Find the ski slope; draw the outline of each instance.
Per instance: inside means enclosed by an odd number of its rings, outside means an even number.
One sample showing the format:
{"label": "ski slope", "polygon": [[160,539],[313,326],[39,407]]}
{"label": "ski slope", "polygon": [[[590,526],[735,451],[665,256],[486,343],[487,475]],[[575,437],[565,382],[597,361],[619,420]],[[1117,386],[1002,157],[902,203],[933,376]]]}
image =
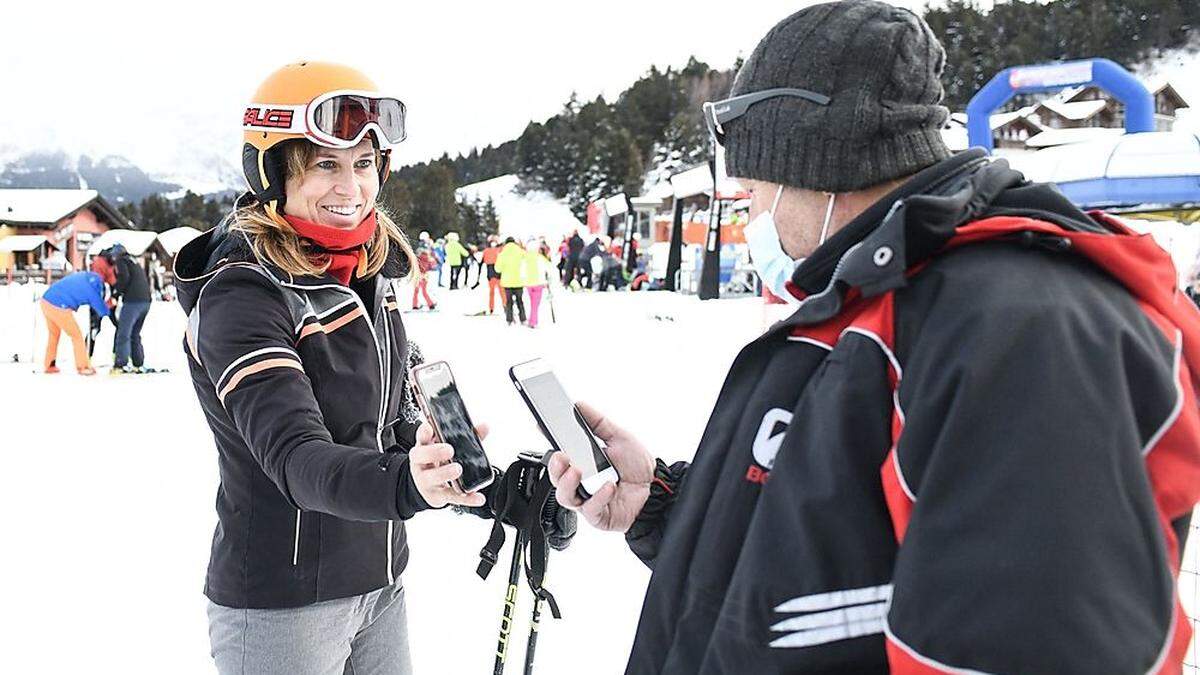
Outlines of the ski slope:
{"label": "ski slope", "polygon": [[[26,287],[0,287],[0,408],[4,415],[4,469],[0,473],[0,512],[5,513],[5,555],[0,557],[0,593],[8,620],[0,672],[113,672],[154,675],[216,672],[209,656],[203,582],[215,519],[216,451],[192,390],[181,346],[184,315],[174,303],[154,302],[145,331],[148,364],[172,369],[161,375],[80,377],[74,374],[65,335],[59,352],[64,374],[35,374],[29,361],[31,298]],[[571,395],[589,401],[637,433],[664,459],[690,458],[730,361],[762,325],[762,306],[754,299],[709,302],[670,294],[555,294],[557,325],[544,302],[540,328],[507,327],[501,317],[466,317],[486,305],[485,286],[473,291],[435,289],[442,303],[439,313],[405,315],[409,336],[420,343],[428,359],[450,361],[471,414],[494,429],[485,443],[494,464],[506,467],[520,450],[547,447],[506,375],[509,365],[540,355],[551,360]],[[442,511],[424,512],[409,522],[411,561],[404,574],[416,673],[480,673],[491,670],[511,551],[508,545],[486,583],[475,576],[478,554],[490,531],[490,522]],[[621,673],[629,652],[649,571],[628,550],[621,536],[584,527],[569,550],[551,557],[546,581],[565,614],[559,622],[542,612],[536,673]],[[532,602],[527,587],[521,586],[507,672],[520,673]],[[112,326],[106,322],[95,354],[111,354]],[[24,360],[10,364],[13,350]]]}
{"label": "ski slope", "polygon": [[[194,396],[181,347],[184,316],[175,304],[155,302],[145,326],[148,362],[172,372],[154,375],[82,378],[71,373],[66,340],[59,353],[68,372],[53,376],[35,373],[29,362],[30,336],[41,336],[42,327],[28,324],[34,306],[28,287],[0,288],[0,408],[4,415],[4,469],[0,474],[0,509],[5,515],[5,555],[0,557],[0,593],[8,620],[0,672],[211,674],[203,581],[215,519],[216,452]],[[494,430],[485,443],[493,462],[504,467],[523,449],[544,449],[546,445],[509,381],[507,366],[538,355],[551,360],[570,394],[590,402],[639,435],[653,452],[669,460],[690,459],[727,369],[740,347],[764,327],[764,307],[754,298],[708,302],[668,293],[555,294],[557,324],[544,306],[539,330],[505,326],[502,318],[464,316],[485,307],[485,286],[473,291],[436,289],[441,311],[405,314],[409,336],[420,343],[428,359],[450,361],[471,414]],[[411,645],[417,673],[490,673],[512,546],[507,546],[486,583],[475,575],[478,552],[489,534],[489,522],[443,511],[421,513],[408,523],[412,559],[405,573]],[[551,557],[546,581],[565,614],[558,622],[543,611],[535,671],[541,673],[622,673],[630,649],[649,572],[627,549],[621,536],[583,527],[569,550]],[[520,673],[532,603],[526,586],[521,587],[510,645],[509,673]],[[1193,532],[1179,589],[1190,615],[1197,613],[1197,541]],[[110,354],[112,329],[107,323],[95,353]],[[8,362],[14,350],[23,361]]]}

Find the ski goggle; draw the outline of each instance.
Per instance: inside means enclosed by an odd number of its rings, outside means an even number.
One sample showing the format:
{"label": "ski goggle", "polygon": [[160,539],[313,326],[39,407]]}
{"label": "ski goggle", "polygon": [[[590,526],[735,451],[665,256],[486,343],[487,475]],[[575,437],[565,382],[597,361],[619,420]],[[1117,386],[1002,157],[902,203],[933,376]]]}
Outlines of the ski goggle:
{"label": "ski goggle", "polygon": [[776,97],[791,97],[803,99],[822,106],[828,105],[831,100],[828,96],[807,90],[795,88],[774,88],[741,95],[718,101],[703,103],[702,110],[706,125],[710,135],[719,145],[725,145],[725,133],[723,125],[745,114],[753,104]]}
{"label": "ski goggle", "polygon": [[251,104],[246,109],[243,121],[243,130],[282,133],[301,134],[315,143],[328,147],[343,149],[356,146],[369,130],[375,129],[379,144],[386,147],[397,145],[406,138],[406,107],[399,99],[388,97],[381,97],[373,92],[343,90],[324,94],[306,105],[295,106],[287,105]]}

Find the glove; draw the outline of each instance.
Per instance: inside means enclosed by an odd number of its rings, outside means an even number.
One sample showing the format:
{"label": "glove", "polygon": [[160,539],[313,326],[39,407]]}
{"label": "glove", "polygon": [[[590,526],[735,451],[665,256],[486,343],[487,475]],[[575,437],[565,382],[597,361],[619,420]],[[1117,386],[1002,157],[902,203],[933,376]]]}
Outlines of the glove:
{"label": "glove", "polygon": [[458,514],[470,514],[486,520],[494,520],[499,504],[499,496],[504,477],[504,472],[498,468],[492,467],[494,477],[492,482],[481,490],[485,497],[485,505],[476,507],[452,504],[451,509]]}
{"label": "glove", "polygon": [[577,513],[562,507],[555,498],[555,491],[551,490],[550,495],[541,511],[541,525],[546,534],[548,544],[555,550],[561,551],[566,549],[577,532]]}

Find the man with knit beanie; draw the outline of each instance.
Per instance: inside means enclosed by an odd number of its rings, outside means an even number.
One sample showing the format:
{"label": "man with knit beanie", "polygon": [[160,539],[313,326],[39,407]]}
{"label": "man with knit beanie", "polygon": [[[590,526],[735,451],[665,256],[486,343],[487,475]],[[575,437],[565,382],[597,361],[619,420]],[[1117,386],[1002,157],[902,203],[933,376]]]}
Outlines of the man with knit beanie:
{"label": "man with knit beanie", "polygon": [[732,365],[692,463],[658,461],[631,433],[586,404],[579,409],[601,440],[621,478],[580,500],[580,470],[558,455],[549,468],[560,501],[601,529],[624,532],[632,551],[653,569],[627,673],[1178,673],[1191,632],[1174,592],[1189,515],[1200,494],[1200,410],[1193,384],[1200,364],[1200,313],[1178,292],[1169,256],[1104,213],[1083,214],[1053,186],[1034,184],[979,149],[951,156],[940,140],[943,50],[923,20],[906,10],[870,0],[848,0],[808,7],[783,20],[764,37],[737,75],[730,98],[705,105],[705,118],[733,176],[753,194],[747,235],[754,263],[767,284],[792,302],[795,312],[744,348]]}

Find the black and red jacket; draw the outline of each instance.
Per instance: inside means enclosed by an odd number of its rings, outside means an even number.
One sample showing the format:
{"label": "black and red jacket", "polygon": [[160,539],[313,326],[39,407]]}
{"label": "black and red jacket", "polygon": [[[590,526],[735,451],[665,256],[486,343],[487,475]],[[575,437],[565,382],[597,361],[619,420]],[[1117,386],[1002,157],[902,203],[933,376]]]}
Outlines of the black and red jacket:
{"label": "black and red jacket", "polygon": [[406,338],[393,282],[407,270],[400,256],[392,255],[380,274],[345,285],[330,276],[297,278],[254,256],[243,234],[220,226],[187,244],[174,263],[180,303],[189,316],[185,344],[194,388],[216,443],[221,480],[216,500],[218,518],[204,592],[214,603],[235,608],[283,608],[366,593],[394,582],[407,563],[408,551],[402,520],[427,507],[415,489],[407,464],[418,418],[405,385],[411,349]]}
{"label": "black and red jacket", "polygon": [[1050,186],[1029,184],[1002,161],[990,162],[978,151],[960,154],[919,174],[835,235],[798,269],[792,283],[801,303],[795,314],[744,348],[730,370],[695,457],[671,505],[656,522],[639,521],[635,549],[654,568],[627,673],[1178,673],[1191,631],[1175,593],[1183,543],[1192,508],[1200,495],[1200,416],[1193,379],[1200,362],[1200,312],[1178,289],[1168,254],[1103,214],[1084,215]]}

